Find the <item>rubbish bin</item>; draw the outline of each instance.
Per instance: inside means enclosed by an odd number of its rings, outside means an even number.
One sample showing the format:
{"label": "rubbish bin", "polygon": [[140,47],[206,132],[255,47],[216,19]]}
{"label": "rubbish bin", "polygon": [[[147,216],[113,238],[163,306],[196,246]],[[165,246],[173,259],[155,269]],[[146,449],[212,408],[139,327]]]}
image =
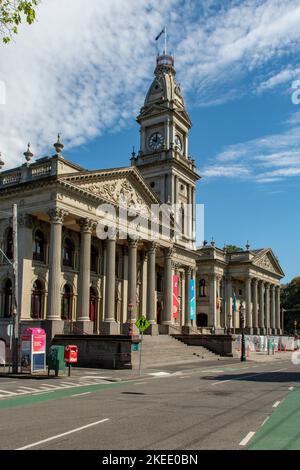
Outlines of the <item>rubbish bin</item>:
{"label": "rubbish bin", "polygon": [[48,376],[50,372],[50,370],[54,370],[55,372],[55,376],[58,376],[59,372],[60,371],[61,371],[65,372],[66,366],[64,358],[64,346],[56,345],[52,345],[49,350],[48,359]]}

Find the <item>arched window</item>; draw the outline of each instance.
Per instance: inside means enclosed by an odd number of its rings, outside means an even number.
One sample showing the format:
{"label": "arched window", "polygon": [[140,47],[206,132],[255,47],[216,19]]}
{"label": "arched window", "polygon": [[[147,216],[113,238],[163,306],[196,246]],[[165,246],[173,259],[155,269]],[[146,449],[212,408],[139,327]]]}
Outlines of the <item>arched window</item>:
{"label": "arched window", "polygon": [[97,248],[93,245],[91,245],[91,271],[96,273],[98,270],[98,252]]}
{"label": "arched window", "polygon": [[199,287],[200,297],[205,297],[206,295],[206,283],[205,279],[201,279],[199,283]]}
{"label": "arched window", "polygon": [[97,298],[95,290],[91,287],[90,290],[90,321],[95,322],[96,318],[96,300]]}
{"label": "arched window", "polygon": [[67,284],[66,284],[63,289],[62,303],[62,307],[61,316],[62,320],[71,320],[72,318],[72,310],[73,292],[71,287]]}
{"label": "arched window", "polygon": [[44,235],[41,230],[37,230],[35,233],[34,246],[33,259],[39,261],[43,262],[45,258],[45,240]]}
{"label": "arched window", "polygon": [[8,259],[13,259],[13,232],[12,228],[10,228],[7,233],[6,242],[6,255]]}
{"label": "arched window", "polygon": [[44,291],[42,283],[38,280],[36,280],[33,285],[32,293],[31,298],[31,317],[35,319],[43,319],[44,296]]}
{"label": "arched window", "polygon": [[12,316],[13,304],[12,284],[12,282],[9,278],[5,283],[4,288],[4,318],[9,318]]}
{"label": "arched window", "polygon": [[74,259],[74,245],[72,241],[68,238],[66,238],[64,242],[63,259],[63,265],[69,267],[73,267]]}

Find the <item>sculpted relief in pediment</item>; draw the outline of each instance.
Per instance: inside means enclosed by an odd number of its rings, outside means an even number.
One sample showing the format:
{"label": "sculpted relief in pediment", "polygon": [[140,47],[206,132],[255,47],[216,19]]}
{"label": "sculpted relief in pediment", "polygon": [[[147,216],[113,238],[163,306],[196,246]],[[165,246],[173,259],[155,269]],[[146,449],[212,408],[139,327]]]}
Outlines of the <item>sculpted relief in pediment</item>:
{"label": "sculpted relief in pediment", "polygon": [[274,273],[277,273],[277,270],[275,269],[273,264],[268,256],[266,255],[256,262],[255,261],[255,265],[256,265],[264,269]]}
{"label": "sculpted relief in pediment", "polygon": [[149,217],[149,209],[141,196],[137,192],[132,185],[128,180],[124,178],[124,179],[113,180],[109,181],[83,184],[82,183],[81,188],[85,189],[90,192],[100,197],[109,202],[120,205],[138,213],[139,214]]}

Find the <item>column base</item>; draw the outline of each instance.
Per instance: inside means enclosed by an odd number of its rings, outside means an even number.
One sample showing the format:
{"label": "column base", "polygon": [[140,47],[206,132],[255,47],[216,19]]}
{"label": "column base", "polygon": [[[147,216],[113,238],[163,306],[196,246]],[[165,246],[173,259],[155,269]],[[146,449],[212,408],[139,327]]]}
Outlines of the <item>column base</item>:
{"label": "column base", "polygon": [[106,335],[116,335],[120,334],[120,326],[118,323],[114,322],[107,322],[103,321],[101,327],[101,334]]}
{"label": "column base", "polygon": [[65,321],[58,319],[46,319],[48,320],[43,320],[41,323],[41,328],[45,329],[46,335],[46,351],[48,355],[48,348],[50,347],[52,339],[53,339],[55,335],[66,334],[70,334],[69,328],[69,324],[68,326],[68,330],[66,333],[66,328]]}
{"label": "column base", "polygon": [[123,335],[130,335],[130,334],[134,335],[138,335],[139,333],[139,331],[136,325],[135,324],[135,320],[134,323],[131,324],[129,323],[128,322],[121,325],[121,331]]}
{"label": "column base", "polygon": [[149,335],[156,336],[159,334],[159,325],[155,324],[151,324],[144,333],[145,335]]}
{"label": "column base", "polygon": [[253,335],[253,328],[251,327],[246,327],[245,330],[245,334],[249,335]]}
{"label": "column base", "polygon": [[92,335],[94,331],[94,323],[88,320],[83,320],[85,321],[77,321],[73,323],[73,334],[87,334]]}
{"label": "column base", "polygon": [[253,327],[253,335],[258,335],[258,337],[261,333],[260,332],[260,328],[258,327]]}
{"label": "column base", "polygon": [[182,326],[181,329],[182,334],[190,334],[192,333],[192,329],[191,325],[187,325],[189,326]]}
{"label": "column base", "polygon": [[159,329],[158,327],[159,334],[166,335],[176,334],[180,334],[180,329],[179,325],[168,324],[164,324],[162,325],[158,325]]}

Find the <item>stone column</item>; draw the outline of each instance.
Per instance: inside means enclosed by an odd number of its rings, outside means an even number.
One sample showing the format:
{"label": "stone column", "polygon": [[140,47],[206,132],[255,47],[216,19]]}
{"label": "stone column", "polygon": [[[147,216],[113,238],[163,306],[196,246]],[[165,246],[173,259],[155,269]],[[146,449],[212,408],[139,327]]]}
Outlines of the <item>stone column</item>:
{"label": "stone column", "polygon": [[270,290],[270,324],[272,332],[272,334],[275,334],[276,332],[276,324],[275,305],[275,285],[271,285]]}
{"label": "stone column", "polygon": [[61,319],[61,294],[60,290],[61,278],[61,266],[62,244],[62,225],[67,212],[58,208],[54,208],[49,211],[50,220],[51,224],[50,241],[49,266],[48,296],[47,303],[47,310],[45,328],[49,339],[58,334],[63,332],[63,322]]}
{"label": "stone column", "polygon": [[266,334],[270,334],[270,286],[267,282],[265,285],[265,320]]}
{"label": "stone column", "polygon": [[210,283],[209,292],[210,292],[209,299],[210,304],[209,309],[210,314],[209,315],[209,326],[213,327],[214,331],[218,327],[217,322],[217,279],[216,274],[212,274],[209,278]]}
{"label": "stone column", "polygon": [[282,324],[281,326],[281,312],[280,303],[281,305],[280,296],[280,286],[276,286],[275,291],[276,289],[275,300],[275,306],[276,324],[277,334],[282,334],[283,326]]}
{"label": "stone column", "polygon": [[106,272],[105,295],[105,302],[104,319],[102,327],[103,333],[108,335],[113,334],[119,334],[119,326],[115,319],[115,301],[116,279],[115,265],[116,253],[116,239],[106,239]]}
{"label": "stone column", "polygon": [[164,308],[163,321],[162,323],[164,326],[163,330],[165,334],[168,334],[170,330],[169,326],[173,324],[172,313],[172,297],[173,299],[172,292],[172,259],[174,252],[174,248],[168,248],[165,252],[164,278]]}
{"label": "stone column", "polygon": [[253,324],[254,334],[259,334],[259,330],[258,313],[258,279],[253,279]]}
{"label": "stone column", "polygon": [[226,319],[225,324],[227,327],[227,329],[231,329],[233,325],[232,312],[232,280],[230,276],[227,276],[225,279],[226,285],[225,290],[226,288]]}
{"label": "stone column", "polygon": [[138,240],[128,240],[128,251],[129,255],[128,264],[128,304],[132,304],[132,313],[131,322],[135,323],[137,316],[137,252]]}
{"label": "stone column", "polygon": [[76,326],[76,332],[91,334],[93,333],[93,322],[91,322],[89,313],[90,307],[90,276],[91,254],[91,234],[95,224],[88,219],[84,218],[77,221],[80,226],[81,230],[80,260],[78,287],[78,296]]}
{"label": "stone column", "polygon": [[265,290],[264,287],[264,283],[263,281],[259,281],[259,322],[260,334],[265,334],[265,315],[264,298],[264,294]]}
{"label": "stone column", "polygon": [[19,314],[22,320],[29,319],[31,318],[31,298],[32,286],[31,282],[32,278],[32,265],[33,243],[33,216],[26,214],[21,214],[18,219],[18,237],[19,241],[18,246],[18,257],[19,265],[18,280]]}
{"label": "stone column", "polygon": [[185,278],[184,276],[185,282],[185,306],[184,310],[185,314],[184,321],[184,325],[182,329],[183,334],[189,334],[191,331],[190,307],[190,282],[192,274],[192,271],[190,267],[186,267],[188,268],[185,268]]}
{"label": "stone column", "polygon": [[246,303],[246,322],[245,324],[248,334],[252,334],[252,317],[251,298],[251,278],[250,276],[246,278],[245,283],[245,289],[246,293],[245,297]]}
{"label": "stone column", "polygon": [[156,253],[157,245],[155,242],[151,242],[149,246],[148,252],[147,275],[147,317],[151,325],[148,329],[150,334],[158,334],[158,327],[156,319],[157,312],[156,311],[156,273],[155,269]]}

